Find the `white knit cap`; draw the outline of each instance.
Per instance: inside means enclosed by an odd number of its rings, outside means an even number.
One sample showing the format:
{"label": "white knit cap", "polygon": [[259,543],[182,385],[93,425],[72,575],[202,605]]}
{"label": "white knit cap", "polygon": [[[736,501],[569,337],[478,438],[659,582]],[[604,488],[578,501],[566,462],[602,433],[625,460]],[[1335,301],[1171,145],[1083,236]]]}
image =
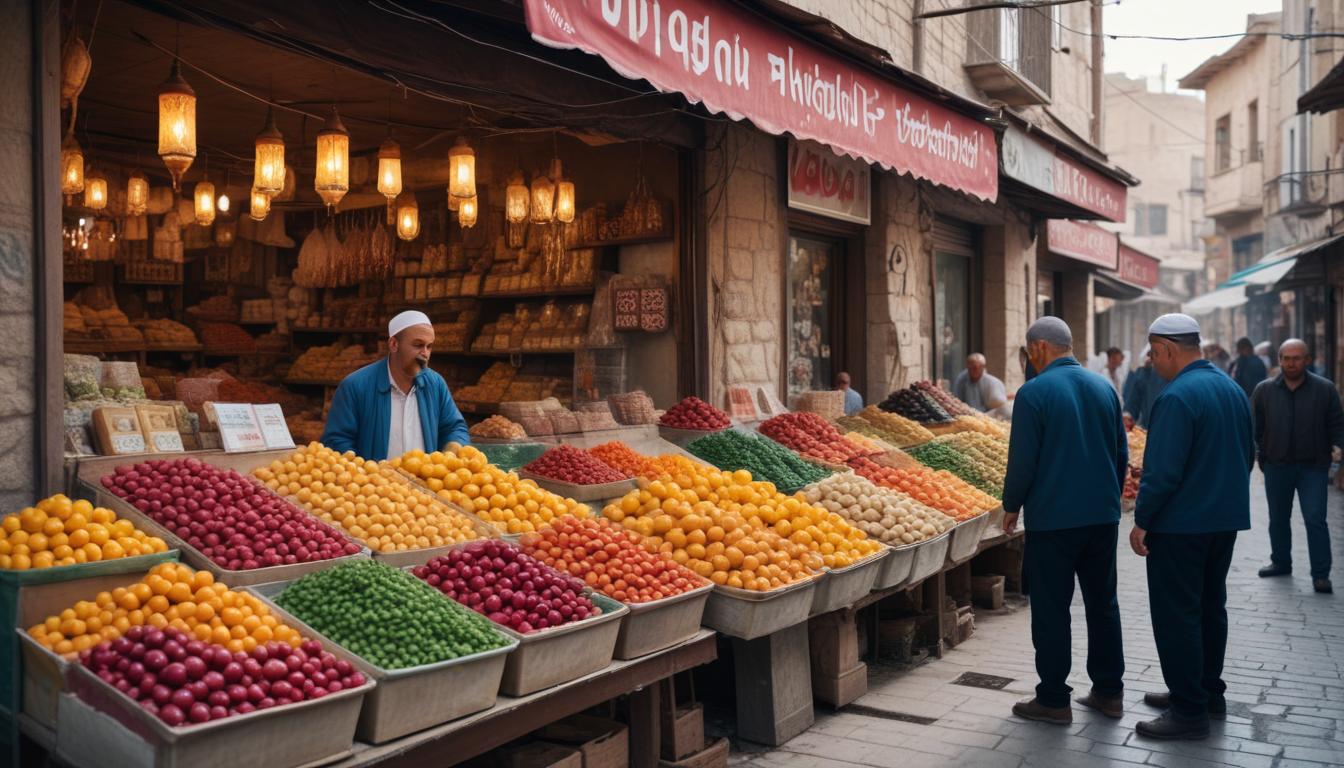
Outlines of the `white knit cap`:
{"label": "white knit cap", "polygon": [[432,326],[431,321],[425,313],[414,310],[408,310],[400,313],[393,317],[389,323],[388,328],[388,336],[391,337],[410,327],[418,325],[423,325]]}
{"label": "white knit cap", "polygon": [[1181,336],[1200,333],[1199,323],[1191,316],[1179,313],[1172,313],[1159,316],[1151,325],[1148,332],[1149,336]]}

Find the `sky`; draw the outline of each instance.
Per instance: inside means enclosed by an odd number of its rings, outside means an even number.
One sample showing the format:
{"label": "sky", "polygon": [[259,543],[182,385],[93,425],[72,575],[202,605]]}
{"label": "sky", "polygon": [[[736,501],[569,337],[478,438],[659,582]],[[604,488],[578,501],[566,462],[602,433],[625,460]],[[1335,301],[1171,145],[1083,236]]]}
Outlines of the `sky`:
{"label": "sky", "polygon": [[[1107,4],[1104,9],[1103,30],[1106,34],[1133,34],[1175,36],[1222,34],[1246,31],[1246,15],[1281,10],[1282,0],[1121,0],[1114,4]],[[1167,66],[1167,90],[1176,90],[1175,82],[1208,58],[1225,50],[1236,42],[1236,38],[1202,41],[1105,40],[1106,72],[1122,72],[1133,77],[1144,76],[1152,78],[1151,88],[1156,89],[1163,65]]]}

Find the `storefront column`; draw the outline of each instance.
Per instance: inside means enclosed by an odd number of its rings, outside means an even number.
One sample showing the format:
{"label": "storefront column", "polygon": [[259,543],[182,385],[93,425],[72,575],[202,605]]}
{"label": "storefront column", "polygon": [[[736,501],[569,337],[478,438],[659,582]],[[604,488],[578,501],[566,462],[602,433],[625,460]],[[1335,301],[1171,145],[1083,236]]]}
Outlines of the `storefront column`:
{"label": "storefront column", "polygon": [[1075,356],[1084,364],[1093,351],[1094,345],[1094,296],[1092,272],[1072,270],[1062,273],[1062,319],[1068,324],[1073,334],[1073,344]]}
{"label": "storefront column", "polygon": [[17,510],[59,487],[61,482],[60,433],[63,388],[60,374],[61,308],[58,299],[61,289],[59,199],[54,191],[48,200],[38,193],[44,174],[59,175],[59,130],[58,95],[59,47],[58,3],[0,3],[0,72],[9,87],[0,117],[0,338],[5,340],[5,353],[0,356],[0,510]]}
{"label": "storefront column", "polygon": [[920,219],[931,220],[919,193],[917,182],[887,172],[878,176],[878,192],[874,200],[873,226],[866,244],[868,371],[861,393],[867,403],[878,403],[888,392],[929,376],[928,362],[931,358],[932,301],[931,296],[932,241],[920,228]]}
{"label": "storefront column", "polygon": [[984,299],[983,334],[983,353],[986,357],[988,370],[1003,380],[1011,392],[1024,383],[1024,375],[1018,362],[1018,350],[1025,342],[1025,333],[1033,318],[1034,297],[1035,241],[1028,227],[1014,219],[1002,226],[986,227],[984,231],[983,295]]}

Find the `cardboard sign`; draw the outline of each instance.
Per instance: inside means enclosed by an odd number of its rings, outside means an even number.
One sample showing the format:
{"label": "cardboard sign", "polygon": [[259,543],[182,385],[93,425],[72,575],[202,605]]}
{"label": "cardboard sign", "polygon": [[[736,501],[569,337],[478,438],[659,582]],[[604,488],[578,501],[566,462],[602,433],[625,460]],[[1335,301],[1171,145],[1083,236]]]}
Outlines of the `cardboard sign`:
{"label": "cardboard sign", "polygon": [[266,439],[263,435],[255,412],[250,404],[212,403],[223,448],[227,453],[258,451],[267,449]]}
{"label": "cardboard sign", "polygon": [[267,449],[295,448],[295,444],[286,422],[281,405],[274,404],[259,404],[253,406]]}
{"label": "cardboard sign", "polygon": [[867,163],[837,154],[828,147],[809,141],[791,140],[789,144],[788,195],[789,207],[841,220],[867,225],[871,222],[870,171]]}

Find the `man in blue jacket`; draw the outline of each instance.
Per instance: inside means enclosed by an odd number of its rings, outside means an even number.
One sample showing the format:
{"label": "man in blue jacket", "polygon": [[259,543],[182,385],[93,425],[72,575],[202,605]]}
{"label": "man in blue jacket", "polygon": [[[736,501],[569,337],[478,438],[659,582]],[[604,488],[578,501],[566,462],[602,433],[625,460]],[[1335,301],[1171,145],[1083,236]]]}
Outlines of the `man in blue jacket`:
{"label": "man in blue jacket", "polygon": [[1170,383],[1155,403],[1130,541],[1135,554],[1145,556],[1154,637],[1168,694],[1145,694],[1146,703],[1165,710],[1161,717],[1135,725],[1140,735],[1163,739],[1204,739],[1209,735],[1209,716],[1225,714],[1225,684],[1221,678],[1227,641],[1226,580],[1238,531],[1249,529],[1249,477],[1255,456],[1249,400],[1235,381],[1200,355],[1198,322],[1184,314],[1159,316],[1149,329],[1155,370]]}
{"label": "man in blue jacket", "polygon": [[1059,317],[1042,317],[1028,329],[1026,355],[1030,367],[1041,372],[1021,387],[1015,400],[1004,490],[1005,530],[1014,530],[1020,509],[1026,508],[1025,577],[1030,586],[1031,625],[1039,682],[1034,699],[1015,704],[1012,711],[1020,717],[1057,724],[1072,723],[1067,679],[1071,665],[1070,606],[1077,577],[1086,609],[1088,644],[1087,668],[1093,690],[1078,702],[1117,719],[1123,715],[1123,659],[1121,627],[1117,596],[1116,553],[1123,483],[1128,470],[1128,446],[1117,394],[1104,377],[1082,367],[1072,355],[1071,331]]}
{"label": "man in blue jacket", "polygon": [[452,441],[463,445],[470,443],[467,426],[442,377],[428,367],[434,339],[434,331],[428,317],[423,312],[407,311],[396,315],[389,323],[388,356],[349,374],[340,384],[333,398],[322,440],[325,445],[340,452],[351,451],[364,459],[381,460],[413,450],[437,451]]}
{"label": "man in blue jacket", "polygon": [[1150,424],[1153,405],[1167,383],[1154,372],[1152,365],[1150,347],[1146,346],[1142,354],[1143,364],[1130,372],[1126,378],[1123,390],[1123,409],[1131,415],[1138,426],[1146,430]]}

